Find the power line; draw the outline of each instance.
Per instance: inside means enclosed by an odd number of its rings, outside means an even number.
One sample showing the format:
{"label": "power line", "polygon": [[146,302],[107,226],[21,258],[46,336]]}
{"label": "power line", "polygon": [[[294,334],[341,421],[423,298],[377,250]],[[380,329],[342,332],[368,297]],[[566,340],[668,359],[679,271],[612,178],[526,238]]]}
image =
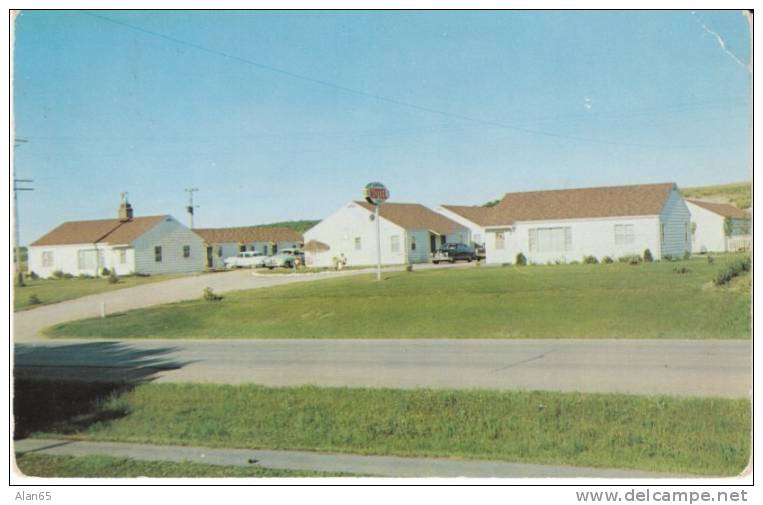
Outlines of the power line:
{"label": "power line", "polygon": [[675,148],[675,146],[612,141],[562,134],[523,127],[490,120],[485,120],[464,115],[441,110],[372,93],[286,70],[218,50],[206,47],[196,43],[181,39],[89,11],[79,11],[86,15],[120,26],[203,52],[234,61],[246,64],[263,70],[337,90],[410,109],[478,124],[516,131],[522,133],[576,141],[607,145],[650,148]]}

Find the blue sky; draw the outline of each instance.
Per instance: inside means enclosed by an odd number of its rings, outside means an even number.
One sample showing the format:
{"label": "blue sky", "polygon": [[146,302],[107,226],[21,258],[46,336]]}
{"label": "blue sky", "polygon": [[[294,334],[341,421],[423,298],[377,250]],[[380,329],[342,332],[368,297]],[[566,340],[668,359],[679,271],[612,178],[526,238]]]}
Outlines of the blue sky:
{"label": "blue sky", "polygon": [[581,12],[300,12],[108,11],[89,15],[83,12],[29,11],[16,19],[14,95],[16,137],[28,140],[16,146],[15,176],[34,179],[35,191],[20,194],[22,244],[30,242],[63,221],[115,216],[120,192],[128,191],[137,215],[172,214],[186,223],[184,187],[198,187],[196,227],[248,225],[292,219],[322,218],[359,195],[365,183],[379,179],[390,189],[392,201],[480,205],[509,191],[672,181],[684,186],[750,180],[751,76],[745,65],[750,57],[747,20],[737,11]]}

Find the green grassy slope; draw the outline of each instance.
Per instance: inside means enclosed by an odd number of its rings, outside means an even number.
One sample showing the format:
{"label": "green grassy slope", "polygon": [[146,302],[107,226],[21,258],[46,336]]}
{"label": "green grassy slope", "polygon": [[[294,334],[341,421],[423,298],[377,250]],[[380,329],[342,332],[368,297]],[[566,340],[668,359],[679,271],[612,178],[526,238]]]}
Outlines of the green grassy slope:
{"label": "green grassy slope", "polygon": [[752,184],[749,182],[740,182],[721,185],[681,188],[680,191],[684,197],[691,198],[707,198],[723,200],[733,204],[742,209],[746,209],[750,207],[752,202]]}
{"label": "green grassy slope", "polygon": [[[750,290],[712,287],[711,278],[735,256],[718,256],[712,265],[704,257],[676,263],[565,265],[518,267],[491,267],[387,273],[382,282],[375,282],[372,274],[230,293],[220,302],[191,301],[59,325],[47,331],[53,337],[176,338],[690,338],[751,338]],[[689,273],[674,273],[676,266],[687,267]]]}

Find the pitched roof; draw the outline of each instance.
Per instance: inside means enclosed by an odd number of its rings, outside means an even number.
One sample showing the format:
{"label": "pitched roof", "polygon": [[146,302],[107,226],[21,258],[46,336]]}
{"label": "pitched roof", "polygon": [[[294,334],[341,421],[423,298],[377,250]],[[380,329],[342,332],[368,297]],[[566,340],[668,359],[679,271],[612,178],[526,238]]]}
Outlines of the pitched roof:
{"label": "pitched roof", "polygon": [[749,214],[743,210],[736,207],[730,204],[724,203],[709,202],[700,200],[686,199],[686,201],[722,216],[726,217],[747,219],[751,218]]}
{"label": "pitched roof", "polygon": [[207,244],[228,243],[274,242],[276,243],[286,241],[301,242],[303,239],[302,235],[292,229],[283,227],[258,227],[252,226],[248,227],[210,228],[193,229]]}
{"label": "pitched roof", "polygon": [[52,230],[31,244],[33,246],[104,243],[113,244],[129,244],[168,216],[167,215],[138,217],[125,222],[115,218],[111,219],[65,222]]}
{"label": "pitched roof", "polygon": [[486,219],[486,225],[508,225],[520,221],[531,221],[629,216],[659,215],[671,191],[677,187],[674,183],[651,184],[571,189],[510,193],[506,193],[501,202],[491,209]]}
{"label": "pitched roof", "polygon": [[492,211],[492,207],[476,206],[441,205],[441,207],[461,216],[479,225],[483,225],[489,223],[489,217]]}
{"label": "pitched roof", "polygon": [[[464,226],[420,204],[398,203],[384,203],[380,208],[380,216],[398,225],[407,230],[430,230],[442,235],[449,233],[455,230],[464,229]],[[364,201],[356,201],[355,203],[372,212],[374,211],[374,206]]]}

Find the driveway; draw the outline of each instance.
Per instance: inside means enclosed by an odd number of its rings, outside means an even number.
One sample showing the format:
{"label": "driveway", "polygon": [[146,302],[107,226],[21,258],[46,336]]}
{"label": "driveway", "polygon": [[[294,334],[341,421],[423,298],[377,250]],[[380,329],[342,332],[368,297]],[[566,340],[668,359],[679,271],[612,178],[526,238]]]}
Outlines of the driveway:
{"label": "driveway", "polygon": [[751,389],[751,345],[750,341],[602,340],[543,339],[487,340],[294,340],[135,340],[117,341],[69,340],[16,344],[15,373],[17,378],[31,377],[57,379],[72,378],[115,381],[193,382],[230,384],[255,383],[272,386],[303,385],[367,387],[578,391],[582,392],[747,398]]}
{"label": "driveway", "polygon": [[[63,322],[100,316],[102,303],[107,313],[119,312],[151,306],[200,298],[204,289],[208,287],[218,293],[274,286],[299,282],[317,281],[322,279],[358,275],[372,273],[375,269],[368,269],[312,274],[257,274],[251,270],[245,269],[184,277],[97,294],[14,313],[14,342],[23,342],[44,339],[40,333],[42,329]],[[473,265],[461,263],[453,265],[440,265],[436,266],[428,264],[416,265],[416,270],[438,268],[465,268]],[[404,267],[385,267],[384,272],[399,271]]]}

